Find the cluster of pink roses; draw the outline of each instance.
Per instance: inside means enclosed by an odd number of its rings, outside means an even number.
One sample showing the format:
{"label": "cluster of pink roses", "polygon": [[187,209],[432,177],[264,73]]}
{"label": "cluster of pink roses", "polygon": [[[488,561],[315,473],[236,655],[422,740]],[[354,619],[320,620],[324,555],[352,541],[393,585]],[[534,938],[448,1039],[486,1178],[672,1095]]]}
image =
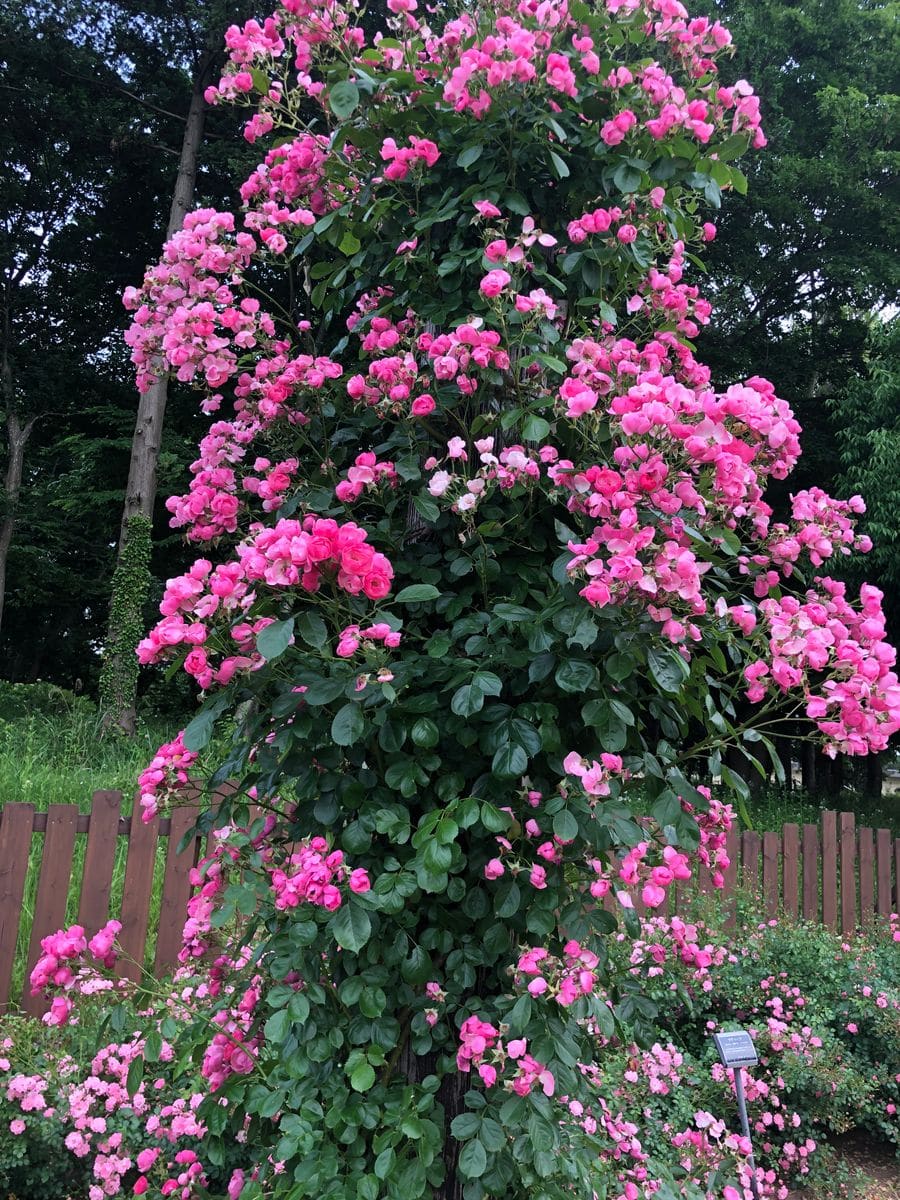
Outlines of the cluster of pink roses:
{"label": "cluster of pink roses", "polygon": [[456,1059],[458,1070],[467,1074],[474,1066],[485,1087],[493,1087],[510,1063],[516,1073],[503,1081],[505,1087],[520,1096],[527,1095],[537,1083],[546,1096],[553,1096],[555,1089],[555,1080],[551,1071],[527,1053],[527,1040],[523,1038],[503,1041],[499,1029],[473,1014],[463,1022],[459,1032],[459,1046]]}
{"label": "cluster of pink roses", "polygon": [[826,751],[833,756],[837,753],[862,754],[885,749],[891,734],[900,729],[900,682],[895,671],[896,651],[885,639],[885,620],[881,605],[882,593],[870,585],[861,586],[859,610],[846,599],[846,584],[824,577],[802,599],[792,596],[765,599],[760,604],[767,654],[744,667],[748,699],[758,703],[771,690],[786,691],[800,689],[806,700],[806,713],[826,736]]}
{"label": "cluster of pink roses", "polygon": [[401,633],[392,629],[386,622],[378,622],[366,628],[355,625],[347,626],[341,631],[335,652],[338,657],[346,658],[351,657],[366,643],[373,644],[377,642],[383,643],[386,648],[396,648],[401,642]]}
{"label": "cluster of pink roses", "polygon": [[386,483],[392,488],[397,487],[398,479],[395,464],[389,460],[378,461],[374,453],[367,451],[356,456],[354,463],[346,472],[346,477],[339,482],[335,489],[336,497],[344,503],[353,503],[367,490],[374,490],[381,484]]}
{"label": "cluster of pink roses", "polygon": [[[363,594],[370,599],[382,599],[389,593],[394,571],[388,559],[368,544],[366,531],[357,525],[309,516],[302,520],[284,519],[269,527],[258,526],[237,548],[237,559],[214,568],[209,560],[197,560],[186,574],[169,580],[160,608],[163,618],[138,646],[138,658],[145,663],[161,661],[173,648],[186,643],[194,647],[185,660],[184,669],[204,688],[228,682],[236,671],[257,668],[263,661],[255,649],[255,636],[273,620],[269,618],[232,623],[250,610],[260,584],[272,589],[298,588],[310,593],[316,592],[326,578],[351,595]],[[226,655],[218,664],[205,647],[215,624],[226,622],[228,635],[237,645],[239,655]]]}
{"label": "cluster of pink roses", "polygon": [[218,388],[235,375],[240,355],[275,336],[274,322],[253,297],[237,298],[235,290],[257,246],[251,234],[236,232],[234,215],[212,209],[199,209],[185,217],[184,227],[166,244],[161,262],[147,271],[142,287],[125,289],[124,306],[135,313],[133,324],[125,335],[137,368],[138,389],[145,392],[156,378],[172,369],[181,381],[191,382],[199,374],[209,387]]}
{"label": "cluster of pink roses", "polygon": [[198,761],[197,753],[187,750],[183,741],[184,732],[182,729],[173,740],[160,746],[150,763],[139,776],[138,783],[143,820],[149,823],[157,814],[161,803],[170,796],[184,791],[190,780],[190,769]]}
{"label": "cluster of pink roses", "polygon": [[[33,968],[30,978],[32,996],[56,989],[69,990],[76,982],[78,972],[85,963],[85,955],[89,953],[94,962],[108,969],[112,968],[116,963],[115,939],[122,927],[120,922],[111,919],[88,941],[83,926],[75,925],[41,939],[42,954]],[[68,996],[54,996],[45,1022],[52,1025],[66,1024],[72,1011],[72,1003]]]}
{"label": "cluster of pink roses", "polygon": [[314,837],[294,850],[284,864],[271,871],[271,880],[275,908],[281,910],[292,909],[303,903],[322,907],[331,912],[342,904],[341,886],[346,884],[352,893],[361,894],[370,890],[371,884],[367,873],[363,868],[348,869],[341,850],[331,850],[325,838]]}
{"label": "cluster of pink roses", "polygon": [[395,182],[406,179],[412,167],[421,162],[427,167],[432,167],[440,157],[440,151],[433,141],[413,135],[409,138],[409,147],[399,146],[393,138],[384,139],[380,152],[381,159],[388,164],[383,173],[385,178]]}
{"label": "cluster of pink roses", "polygon": [[458,437],[449,439],[447,457],[451,470],[440,467],[440,460],[432,456],[425,460],[424,469],[433,472],[428,483],[428,492],[435,498],[449,497],[451,510],[459,514],[472,513],[495,487],[507,491],[519,483],[533,483],[541,479],[539,462],[520,444],[511,445],[501,450],[498,455],[494,453],[495,438],[490,436],[475,440],[474,445],[481,465],[476,474],[458,473],[453,469],[457,463],[461,465],[468,461],[468,453],[464,440]]}

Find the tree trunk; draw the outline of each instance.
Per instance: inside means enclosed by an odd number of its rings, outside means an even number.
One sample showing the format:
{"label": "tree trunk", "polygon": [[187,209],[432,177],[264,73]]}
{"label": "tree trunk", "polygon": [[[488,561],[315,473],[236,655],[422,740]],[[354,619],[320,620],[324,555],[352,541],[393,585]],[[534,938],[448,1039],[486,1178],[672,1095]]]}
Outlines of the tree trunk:
{"label": "tree trunk", "polygon": [[872,797],[881,798],[883,786],[883,753],[870,753],[865,759],[865,794]]}
{"label": "tree trunk", "polygon": [[818,757],[816,747],[808,742],[802,742],[801,747],[801,762],[802,788],[810,795],[815,795],[817,791],[817,775]]}
{"label": "tree trunk", "polygon": [[[167,377],[162,377],[140,396],[124,501],[117,556],[117,575],[122,578],[121,568],[136,516],[152,523],[157,489],[157,472],[167,400]],[[104,728],[117,728],[131,737],[135,730],[137,677],[126,662],[125,656],[133,656],[135,646],[124,644],[131,631],[140,624],[148,587],[129,587],[127,596],[117,596],[115,576],[101,681],[101,700]],[[199,155],[202,144],[205,119],[204,91],[217,54],[209,50],[204,56],[195,79],[185,126],[177,176],[171,204],[166,236],[167,241],[180,229],[193,203]],[[145,576],[149,585],[149,559],[152,542],[141,538],[140,543],[145,546],[146,558],[142,563],[130,562],[126,573],[130,580]],[[136,539],[131,537],[132,558]]]}
{"label": "tree trunk", "polygon": [[[8,458],[4,481],[3,515],[0,524],[0,628],[2,621],[5,597],[8,556],[17,521],[16,511],[20,494],[24,464],[24,451],[37,417],[32,417],[23,424],[10,406],[7,410],[7,434]],[[6,360],[3,365],[3,392],[11,399],[11,371]]]}

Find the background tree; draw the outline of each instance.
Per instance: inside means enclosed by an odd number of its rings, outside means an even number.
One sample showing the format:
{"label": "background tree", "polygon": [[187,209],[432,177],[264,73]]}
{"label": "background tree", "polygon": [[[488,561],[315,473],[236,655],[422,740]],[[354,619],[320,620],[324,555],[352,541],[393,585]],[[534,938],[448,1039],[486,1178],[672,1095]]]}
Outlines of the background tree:
{"label": "background tree", "polygon": [[750,185],[746,196],[734,196],[723,209],[716,239],[708,250],[709,289],[717,315],[705,343],[705,355],[719,380],[741,377],[751,366],[775,376],[806,431],[804,460],[795,486],[815,484],[828,488],[840,471],[835,411],[825,401],[840,395],[862,365],[871,316],[897,300],[900,266],[890,250],[900,235],[897,164],[900,107],[896,70],[900,8],[891,0],[813,0],[800,4],[785,0],[719,0],[714,10],[734,33],[736,74],[755,80],[764,96],[768,150],[745,166]]}

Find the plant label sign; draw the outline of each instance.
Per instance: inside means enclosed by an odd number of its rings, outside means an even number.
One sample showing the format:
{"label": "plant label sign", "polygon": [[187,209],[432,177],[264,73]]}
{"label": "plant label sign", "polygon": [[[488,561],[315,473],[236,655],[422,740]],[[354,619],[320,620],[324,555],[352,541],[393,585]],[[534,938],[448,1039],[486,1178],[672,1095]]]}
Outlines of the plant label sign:
{"label": "plant label sign", "polygon": [[722,1063],[727,1068],[737,1068],[754,1066],[759,1062],[753,1041],[749,1033],[742,1030],[714,1034],[714,1041]]}

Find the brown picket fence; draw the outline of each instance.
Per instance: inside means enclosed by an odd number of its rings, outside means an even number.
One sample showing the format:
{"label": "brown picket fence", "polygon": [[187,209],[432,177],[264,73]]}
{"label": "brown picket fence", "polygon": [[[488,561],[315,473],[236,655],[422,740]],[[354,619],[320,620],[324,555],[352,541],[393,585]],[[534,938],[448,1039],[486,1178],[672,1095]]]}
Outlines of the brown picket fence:
{"label": "brown picket fence", "polygon": [[[203,840],[195,837],[180,854],[177,847],[196,820],[196,808],[178,808],[170,818],[156,818],[149,823],[122,815],[122,793],[104,790],[93,794],[90,813],[81,814],[75,805],[51,805],[46,812],[36,812],[32,804],[8,803],[0,811],[0,1013],[19,1008],[35,1016],[46,1010],[44,999],[30,996],[26,978],[40,955],[40,939],[64,927],[73,889],[77,889],[77,919],[90,938],[111,916],[122,922],[120,974],[136,980],[146,963],[159,977],[176,965],[190,889],[189,873],[202,853]],[[900,841],[887,829],[857,828],[854,814],[824,811],[820,824],[786,824],[780,832],[731,831],[728,848],[731,862],[723,890],[716,891],[726,925],[734,922],[734,909],[727,899],[740,889],[755,895],[767,915],[801,917],[850,934],[900,909]],[[111,905],[113,873],[119,839],[125,839],[125,862],[120,904]],[[30,859],[38,876],[29,928],[21,919]],[[19,995],[11,995],[19,944],[28,941],[24,987]],[[673,905],[682,902],[688,890],[714,891],[708,872],[672,896]],[[77,838],[85,840],[81,877],[73,880]],[[157,927],[150,928],[154,889],[162,874]]]}
{"label": "brown picket fence", "polygon": [[[177,808],[170,818],[155,818],[146,824],[139,815],[123,816],[121,791],[94,792],[89,813],[81,813],[76,805],[53,805],[39,813],[30,804],[8,803],[0,811],[0,1013],[19,1008],[34,1016],[47,1010],[43,998],[31,996],[26,980],[41,952],[40,939],[65,926],[74,891],[77,895],[77,921],[90,937],[113,916],[123,924],[118,940],[124,950],[117,970],[124,977],[138,979],[148,959],[156,975],[162,976],[177,963],[190,888],[189,874],[201,855],[202,839],[194,838],[181,854],[178,846],[196,820],[197,810],[191,807]],[[119,903],[112,905],[114,867],[120,838],[125,840],[124,879]],[[28,941],[24,987],[19,995],[11,995],[19,946]],[[29,921],[21,920],[30,861],[38,876]],[[83,865],[78,879],[73,877],[77,843],[83,840]],[[155,887],[160,898],[155,928],[149,928]]]}

